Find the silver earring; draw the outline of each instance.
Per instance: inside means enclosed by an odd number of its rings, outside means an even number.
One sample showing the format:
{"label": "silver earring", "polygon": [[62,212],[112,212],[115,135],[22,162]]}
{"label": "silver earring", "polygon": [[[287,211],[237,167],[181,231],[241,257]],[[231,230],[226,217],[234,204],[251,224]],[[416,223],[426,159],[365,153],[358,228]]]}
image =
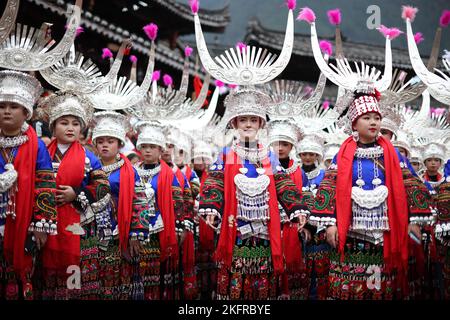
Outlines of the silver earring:
{"label": "silver earring", "polygon": [[378,132],[376,139],[377,140],[382,136],[381,132]]}
{"label": "silver earring", "polygon": [[359,132],[357,131],[352,131],[352,137],[355,142],[358,142],[359,140]]}

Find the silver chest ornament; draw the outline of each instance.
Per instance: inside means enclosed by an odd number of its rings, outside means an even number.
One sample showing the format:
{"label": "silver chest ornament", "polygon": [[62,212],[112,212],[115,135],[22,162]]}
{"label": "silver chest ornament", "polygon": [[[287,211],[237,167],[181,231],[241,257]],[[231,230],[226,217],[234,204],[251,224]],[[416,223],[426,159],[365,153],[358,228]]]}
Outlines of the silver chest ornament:
{"label": "silver chest ornament", "polygon": [[[382,154],[382,149],[378,147],[374,148],[362,149],[357,150],[356,158],[358,171],[358,178],[356,181],[357,186],[353,186],[351,195],[352,203],[352,224],[351,229],[357,231],[372,231],[377,232],[389,230],[387,207],[388,188],[384,185],[379,177],[378,167],[376,161]],[[364,190],[365,181],[362,178],[362,167],[361,158],[372,159],[374,164],[373,167],[374,177],[372,181],[373,189],[369,190]]]}
{"label": "silver chest ornament", "polygon": [[262,168],[257,168],[258,177],[254,178],[250,178],[245,175],[249,170],[246,168],[239,168],[240,173],[234,177],[234,182],[236,186],[236,194],[238,202],[237,207],[237,218],[241,220],[250,222],[257,221],[266,221],[270,219],[268,201],[269,203],[269,194],[268,187],[270,183],[270,178],[265,174],[265,170]]}

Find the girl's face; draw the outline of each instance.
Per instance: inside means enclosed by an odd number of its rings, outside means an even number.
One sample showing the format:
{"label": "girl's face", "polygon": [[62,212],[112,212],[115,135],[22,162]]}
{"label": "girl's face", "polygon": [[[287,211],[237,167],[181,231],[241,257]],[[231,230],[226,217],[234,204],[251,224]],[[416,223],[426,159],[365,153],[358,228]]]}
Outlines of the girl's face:
{"label": "girl's face", "polygon": [[275,141],[272,145],[273,148],[275,153],[277,154],[279,159],[284,159],[289,158],[289,155],[293,147],[294,146],[290,143],[286,141]]}
{"label": "girl's face", "polygon": [[0,128],[6,132],[10,132],[20,130],[20,129],[27,118],[28,111],[22,106],[16,103],[10,102],[0,102]]}
{"label": "girl's face", "polygon": [[173,161],[174,145],[172,144],[166,144],[166,147],[162,153],[162,160],[163,160],[167,163],[172,163]]}
{"label": "girl's face", "polygon": [[144,160],[144,163],[149,164],[155,164],[159,162],[160,157],[162,153],[162,149],[160,146],[153,144],[144,144],[140,146],[140,150]]}
{"label": "girl's face", "polygon": [[380,132],[381,120],[381,116],[377,113],[371,112],[363,115],[358,118],[352,128],[359,133],[359,138],[361,143],[370,143],[375,142],[379,132]]}
{"label": "girl's face", "polygon": [[77,117],[71,116],[62,116],[55,121],[54,134],[58,142],[62,144],[69,144],[74,142],[78,140],[80,136],[81,128],[81,121]]}
{"label": "girl's face", "polygon": [[251,142],[256,140],[256,136],[261,126],[262,122],[261,118],[256,116],[238,116],[233,120],[234,126],[238,131],[239,135],[241,141],[247,141]]}
{"label": "girl's face", "polygon": [[304,165],[311,165],[315,164],[316,160],[317,162],[319,158],[319,155],[315,153],[309,152],[304,152],[299,154],[301,160]]}
{"label": "girl's face", "polygon": [[99,155],[102,160],[110,160],[114,158],[119,152],[120,148],[120,143],[118,139],[117,138],[105,136],[106,137],[100,137],[96,138],[95,143],[96,141],[96,148]]}
{"label": "girl's face", "polygon": [[441,165],[441,160],[437,158],[430,158],[425,160],[425,164],[427,171],[431,172],[432,173],[436,173],[439,169]]}

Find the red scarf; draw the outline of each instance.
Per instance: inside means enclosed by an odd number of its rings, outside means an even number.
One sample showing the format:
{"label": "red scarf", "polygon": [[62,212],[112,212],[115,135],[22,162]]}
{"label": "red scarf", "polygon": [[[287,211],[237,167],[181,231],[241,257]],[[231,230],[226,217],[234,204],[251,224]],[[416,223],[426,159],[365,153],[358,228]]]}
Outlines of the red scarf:
{"label": "red scarf", "polygon": [[[203,219],[199,219],[199,244],[200,250],[208,252],[213,252],[214,250],[214,230],[209,226],[207,224]],[[203,186],[204,182],[206,179],[208,175],[206,170],[204,170],[201,179],[201,184],[199,185]]]}
{"label": "red scarf", "polygon": [[[224,173],[224,185],[225,189],[224,200],[225,201],[220,235],[217,249],[215,255],[215,259],[220,262],[229,269],[231,265],[237,230],[236,225],[237,204],[236,193],[236,187],[234,181],[234,177],[238,174],[241,167],[240,160],[234,151],[230,150],[226,157]],[[281,238],[279,209],[278,208],[276,188],[271,166],[270,159],[266,157],[263,161],[263,167],[270,179],[269,190],[269,204],[270,218],[268,227],[270,240],[271,250],[274,271],[277,275],[283,272],[283,260]],[[229,217],[234,216],[234,223],[232,227],[229,226]]]}
{"label": "red scarf", "polygon": [[[389,191],[387,200],[390,231],[384,233],[384,241],[383,246],[385,263],[388,270],[397,269],[401,277],[406,272],[408,264],[408,236],[407,232],[408,224],[408,208],[405,188],[397,154],[392,144],[383,137],[379,137],[378,143],[384,150],[385,184]],[[350,136],[342,145],[338,154],[337,161],[338,168],[336,194],[336,208],[339,243],[339,251],[343,256],[346,239],[352,216],[351,203],[352,175],[353,162],[357,144]]]}
{"label": "red scarf", "polygon": [[181,170],[176,166],[175,167],[175,175],[179,183],[182,192],[184,195],[184,187],[185,181],[184,176]]}
{"label": "red scarf", "polygon": [[[299,239],[297,223],[288,223],[283,223],[283,250],[286,263],[287,270],[290,272],[299,272],[304,266],[302,255],[302,246]],[[301,195],[302,189],[302,172],[299,166],[296,171],[290,174],[290,177],[297,187]],[[289,167],[291,167],[294,161],[291,159],[289,162]]]}
{"label": "red scarf", "polygon": [[36,167],[38,148],[38,138],[33,128],[30,125],[25,134],[28,138],[28,141],[19,147],[13,163],[15,169],[18,173],[17,184],[18,191],[15,196],[16,216],[14,220],[11,215],[7,216],[4,234],[4,247],[5,257],[10,264],[12,264],[16,273],[23,277],[31,271],[32,267],[32,259],[31,255],[27,255],[24,250],[28,229],[31,222],[35,197],[35,181]]}
{"label": "red scarf", "polygon": [[177,266],[178,256],[178,243],[175,228],[175,216],[172,192],[172,186],[174,175],[172,168],[169,167],[166,162],[161,160],[160,164],[161,168],[158,178],[157,198],[158,206],[164,225],[164,229],[159,234],[161,251],[160,260],[163,261],[170,257],[173,259],[173,267]]}
{"label": "red scarf", "polygon": [[[58,221],[58,235],[53,236],[49,236],[43,255],[44,267],[53,269],[58,268],[66,270],[69,265],[79,265],[80,261],[80,236],[66,230],[67,226],[71,225],[75,223],[80,224],[80,216],[76,209],[69,203],[62,206],[57,207]],[[72,144],[66,152],[60,164],[56,178],[56,183],[57,187],[61,185],[66,185],[74,187],[79,187],[83,181],[85,166],[85,151],[81,144],[77,141]],[[48,150],[52,159],[54,159],[57,149],[57,141],[55,138],[48,146]],[[57,255],[49,254],[56,251]]]}
{"label": "red scarf", "polygon": [[[187,274],[192,274],[195,262],[195,252],[194,236],[192,232],[187,232],[183,244],[183,251],[182,249],[183,255],[183,271]],[[183,173],[181,169],[177,169],[177,177],[180,183],[181,188],[184,196],[184,189],[185,181]],[[186,164],[186,171],[185,176],[189,182],[192,174],[192,169]]]}
{"label": "red scarf", "polygon": [[120,185],[119,189],[118,210],[118,218],[119,240],[119,247],[123,253],[127,250],[129,236],[129,232],[130,228],[133,210],[133,199],[135,194],[134,190],[135,182],[135,173],[132,165],[128,158],[122,154],[120,154],[121,159],[123,159],[124,163],[120,169]]}

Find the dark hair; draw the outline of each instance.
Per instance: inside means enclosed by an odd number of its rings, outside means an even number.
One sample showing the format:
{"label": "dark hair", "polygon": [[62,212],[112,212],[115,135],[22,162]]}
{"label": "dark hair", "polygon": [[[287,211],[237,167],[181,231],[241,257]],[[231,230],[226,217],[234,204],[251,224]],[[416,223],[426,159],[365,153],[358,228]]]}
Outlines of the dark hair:
{"label": "dark hair", "polygon": [[140,159],[139,155],[138,155],[135,153],[131,153],[127,155],[128,160],[130,160],[130,161],[134,159],[134,158],[138,158]]}

